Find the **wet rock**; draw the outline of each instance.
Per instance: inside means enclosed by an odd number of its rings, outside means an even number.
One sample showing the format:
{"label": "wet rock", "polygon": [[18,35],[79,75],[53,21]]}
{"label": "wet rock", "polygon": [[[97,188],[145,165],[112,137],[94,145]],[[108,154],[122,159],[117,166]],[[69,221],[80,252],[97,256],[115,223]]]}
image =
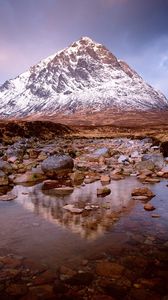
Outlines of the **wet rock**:
{"label": "wet rock", "polygon": [[38,182],[38,181],[46,179],[46,177],[41,171],[35,170],[33,171],[29,171],[24,174],[18,175],[17,175],[13,181],[13,182],[17,184],[21,183],[34,182]]}
{"label": "wet rock", "polygon": [[109,183],[110,181],[111,180],[109,175],[101,175],[100,180],[102,183]]}
{"label": "wet rock", "polygon": [[8,193],[5,195],[0,196],[0,201],[11,201],[17,198],[17,196],[11,193]]}
{"label": "wet rock", "polygon": [[148,211],[152,211],[156,209],[155,208],[152,204],[148,203],[144,205],[144,209]]}
{"label": "wet rock", "polygon": [[98,176],[90,176],[89,178],[89,176],[85,178],[84,181],[85,184],[89,184],[99,180],[101,178]]}
{"label": "wet rock", "polygon": [[41,166],[42,170],[48,178],[49,177],[54,177],[67,175],[68,173],[72,172],[74,165],[73,159],[69,156],[65,155],[54,155],[50,157],[49,157],[45,160],[42,162]]}
{"label": "wet rock", "polygon": [[71,204],[69,204],[62,207],[66,210],[67,210],[72,213],[79,214],[83,212],[83,209],[77,208],[73,205]]}
{"label": "wet rock", "polygon": [[97,191],[97,195],[100,196],[105,196],[110,194],[111,193],[111,189],[107,187],[102,187],[104,188],[98,188]]}
{"label": "wet rock", "polygon": [[56,195],[61,195],[62,196],[71,194],[74,190],[74,189],[75,188],[66,186],[64,187],[60,187],[52,189],[52,193],[54,193]]}
{"label": "wet rock", "polygon": [[7,176],[4,172],[0,170],[0,186],[5,186],[9,184],[9,181]]}
{"label": "wet rock", "polygon": [[149,199],[147,196],[133,196],[132,199],[134,200],[145,201]]}
{"label": "wet rock", "polygon": [[145,182],[148,183],[154,183],[152,184],[156,183],[159,183],[160,181],[160,179],[156,178],[145,178]]}
{"label": "wet rock", "polygon": [[110,176],[112,180],[117,180],[115,181],[122,180],[124,177],[122,175],[116,174],[111,174]]}
{"label": "wet rock", "polygon": [[132,191],[131,195],[134,196],[145,196],[149,198],[151,198],[155,196],[154,194],[149,188],[145,187],[146,188],[137,188]]}
{"label": "wet rock", "polygon": [[42,189],[44,190],[48,190],[58,187],[58,181],[56,180],[45,180],[42,185]]}
{"label": "wet rock", "polygon": [[121,265],[117,263],[105,261],[102,261],[98,263],[96,267],[96,273],[101,276],[113,278],[120,277],[124,270],[124,267]]}

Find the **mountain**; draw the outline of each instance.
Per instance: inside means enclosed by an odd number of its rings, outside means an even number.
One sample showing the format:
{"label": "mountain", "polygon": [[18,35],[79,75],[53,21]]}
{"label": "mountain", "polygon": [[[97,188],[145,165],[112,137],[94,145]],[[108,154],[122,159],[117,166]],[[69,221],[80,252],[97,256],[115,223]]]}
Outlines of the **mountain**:
{"label": "mountain", "polygon": [[97,112],[112,109],[128,111],[144,111],[156,109],[161,110],[168,109],[168,101],[163,94],[157,91],[148,84],[132,69],[128,66],[126,62],[119,60],[107,49],[104,46],[93,41],[87,37],[82,37],[80,40],[72,44],[67,48],[41,61],[22,74],[15,78],[5,82],[0,88],[0,117],[22,117],[30,115],[53,115],[60,114],[69,115],[79,111],[84,111]]}

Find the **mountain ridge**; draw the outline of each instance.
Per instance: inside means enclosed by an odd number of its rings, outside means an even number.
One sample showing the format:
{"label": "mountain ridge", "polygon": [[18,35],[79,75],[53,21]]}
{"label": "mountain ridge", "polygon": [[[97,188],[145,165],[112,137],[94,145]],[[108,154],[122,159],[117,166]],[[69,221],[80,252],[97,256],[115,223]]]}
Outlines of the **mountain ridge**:
{"label": "mountain ridge", "polygon": [[161,92],[157,91],[144,81],[126,62],[119,60],[104,46],[95,42],[87,37],[82,37],[81,39],[73,43],[68,47],[46,58],[15,78],[5,82],[0,88],[0,117],[24,117],[37,114],[46,115],[54,115],[62,113],[66,115],[72,114],[78,111],[103,111],[107,109],[114,109],[128,111],[132,110],[143,111],[156,109],[160,110],[168,109],[168,100]]}

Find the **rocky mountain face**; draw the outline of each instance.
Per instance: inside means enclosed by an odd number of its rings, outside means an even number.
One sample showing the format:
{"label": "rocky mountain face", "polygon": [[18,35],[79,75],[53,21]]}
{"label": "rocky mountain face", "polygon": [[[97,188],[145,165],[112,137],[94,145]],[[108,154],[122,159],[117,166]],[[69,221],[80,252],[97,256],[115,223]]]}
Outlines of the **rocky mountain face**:
{"label": "rocky mountain face", "polygon": [[0,88],[0,117],[23,117],[31,115],[48,115],[50,116],[60,114],[72,115],[74,113],[80,111],[86,111],[95,112],[113,109],[128,111],[144,111],[156,109],[159,110],[168,109],[168,101],[163,94],[157,91],[148,84],[133,70],[128,66],[126,62],[118,60],[111,52],[102,45],[94,42],[90,38],[84,37],[67,48],[41,61],[24,73],[13,79],[5,82]]}

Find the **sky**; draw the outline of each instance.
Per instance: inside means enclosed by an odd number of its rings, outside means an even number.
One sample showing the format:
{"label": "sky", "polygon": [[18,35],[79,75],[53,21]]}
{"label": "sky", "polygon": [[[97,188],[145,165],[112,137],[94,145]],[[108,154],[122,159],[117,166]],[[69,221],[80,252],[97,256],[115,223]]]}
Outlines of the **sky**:
{"label": "sky", "polygon": [[42,59],[66,47],[83,36],[87,36],[98,42],[103,44],[114,54],[120,59],[124,60],[142,76],[145,80],[156,88],[160,90],[168,97],[168,0],[0,0],[0,84],[6,80],[17,76]]}

